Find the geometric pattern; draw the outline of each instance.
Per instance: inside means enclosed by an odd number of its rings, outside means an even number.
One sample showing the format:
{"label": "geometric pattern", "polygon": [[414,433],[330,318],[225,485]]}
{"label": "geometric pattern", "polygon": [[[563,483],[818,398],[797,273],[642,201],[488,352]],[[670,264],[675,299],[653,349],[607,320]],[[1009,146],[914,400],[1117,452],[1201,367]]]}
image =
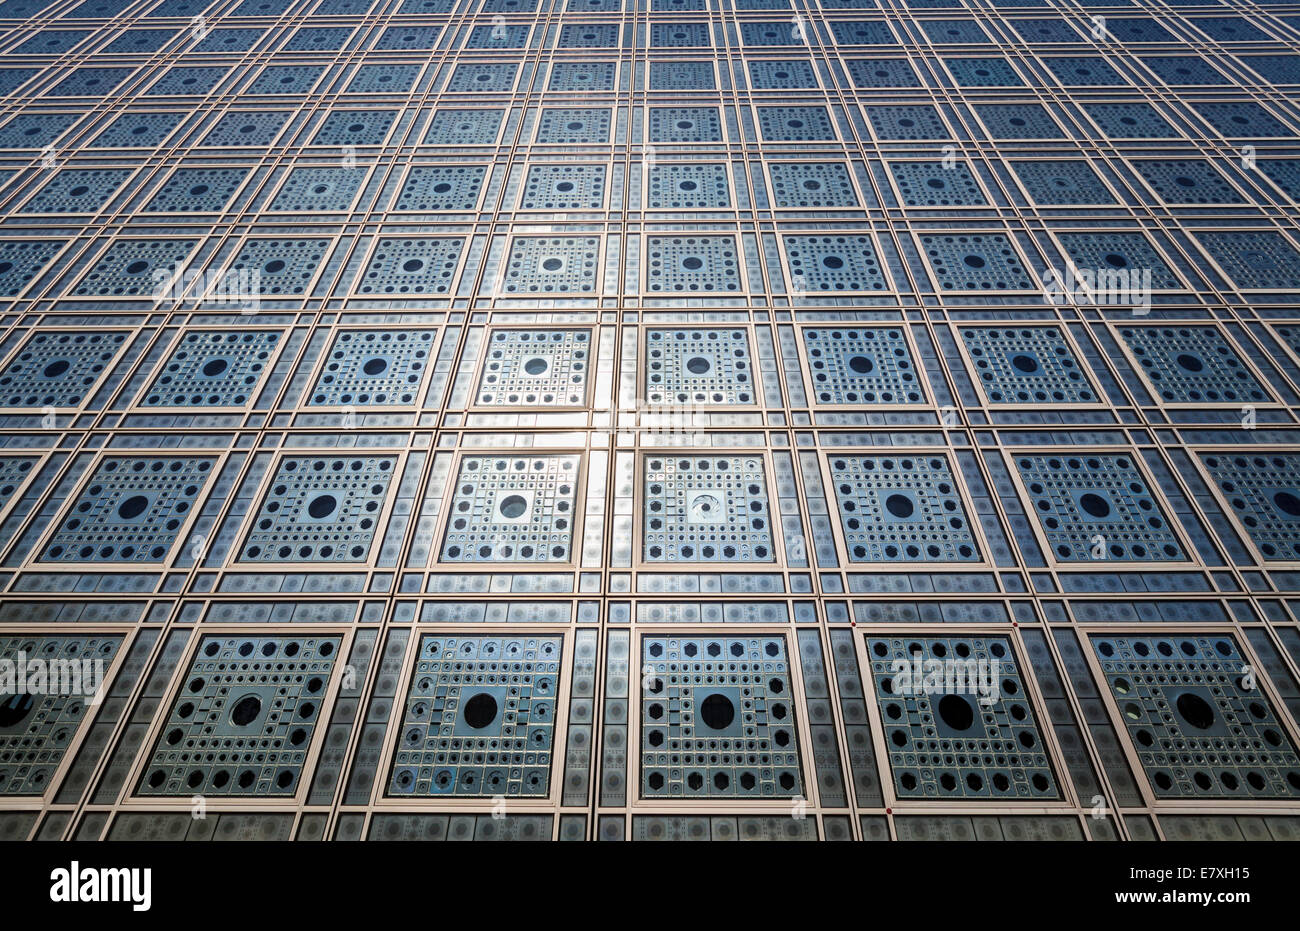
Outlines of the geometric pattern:
{"label": "geometric pattern", "polygon": [[571,559],[580,461],[577,456],[553,456],[508,457],[466,456],[461,462],[441,554],[442,562],[566,562]]}

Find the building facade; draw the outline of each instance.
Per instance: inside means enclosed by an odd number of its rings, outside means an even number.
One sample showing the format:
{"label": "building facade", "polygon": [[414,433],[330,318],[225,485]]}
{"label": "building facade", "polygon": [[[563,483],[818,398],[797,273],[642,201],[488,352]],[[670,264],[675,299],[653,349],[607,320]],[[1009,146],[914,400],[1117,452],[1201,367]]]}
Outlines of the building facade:
{"label": "building facade", "polygon": [[1229,0],[2,0],[0,21],[0,837],[74,839],[1293,839],[1300,835],[1300,404],[1300,5]]}

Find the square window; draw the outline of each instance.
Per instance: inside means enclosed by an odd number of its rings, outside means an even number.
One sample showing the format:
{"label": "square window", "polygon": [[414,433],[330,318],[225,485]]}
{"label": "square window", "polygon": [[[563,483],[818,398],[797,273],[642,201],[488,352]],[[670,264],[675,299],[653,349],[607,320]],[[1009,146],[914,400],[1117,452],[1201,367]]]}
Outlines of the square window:
{"label": "square window", "polygon": [[738,292],[742,289],[739,273],[739,255],[734,236],[649,236],[646,241],[647,263],[647,290],[653,292]]}
{"label": "square window", "polygon": [[464,48],[469,49],[488,50],[495,49],[521,49],[526,47],[531,25],[498,23],[497,24],[476,26],[471,29]]}
{"label": "square window", "polygon": [[1105,281],[1107,275],[1125,274],[1150,275],[1150,287],[1159,290],[1182,290],[1184,285],[1159,255],[1143,233],[1109,231],[1105,233],[1060,233],[1057,237],[1076,270],[1090,277],[1100,285]]}
{"label": "square window", "polygon": [[982,557],[948,458],[944,454],[904,453],[883,456],[875,454],[840,454],[830,456],[828,463],[849,559],[853,563],[979,563]]}
{"label": "square window", "polygon": [[1129,83],[1106,59],[1099,57],[1045,57],[1043,61],[1054,76],[1064,87],[1117,86],[1125,86]]}
{"label": "square window", "polygon": [[642,554],[645,563],[744,563],[773,564],[776,558],[764,461],[759,455],[649,455],[643,459]]}
{"label": "square window", "polygon": [[[890,771],[895,793],[901,799],[1059,800],[1060,792],[1014,650],[1007,637],[995,636],[868,638],[866,642],[875,696],[888,737]],[[961,676],[949,672],[952,663],[961,663]],[[979,692],[977,681],[991,686],[988,692]],[[926,676],[926,672],[943,669],[944,675]],[[942,687],[946,679],[954,691]]]}
{"label": "square window", "polygon": [[781,61],[762,60],[747,62],[751,87],[758,90],[810,89],[819,87],[816,73],[811,62],[806,60]]}
{"label": "square window", "polygon": [[552,64],[548,86],[548,90],[569,92],[595,90],[612,91],[616,89],[617,75],[617,65],[613,62],[582,62],[556,62]]}
{"label": "square window", "polygon": [[76,494],[51,535],[45,541],[36,562],[46,564],[63,563],[164,564],[198,505],[202,490],[210,478],[217,460],[209,457],[153,456],[113,456],[102,458],[87,481]]}
{"label": "square window", "polygon": [[740,22],[740,32],[743,44],[752,47],[789,46],[802,46],[807,44],[803,31],[802,20],[798,25],[787,22]]}
{"label": "square window", "polygon": [[705,23],[669,23],[655,22],[650,24],[650,48],[706,47],[712,44],[710,34],[709,25]]}
{"label": "square window", "polygon": [[133,173],[133,169],[96,168],[92,169],[67,169],[60,171],[23,205],[18,212],[22,214],[96,214]]}
{"label": "square window", "polygon": [[411,90],[420,71],[420,65],[382,64],[366,64],[357,68],[345,90],[346,94],[376,94],[385,93],[404,94]]}
{"label": "square window", "polygon": [[[1255,798],[1293,799],[1300,796],[1300,760],[1267,695],[1257,688],[1242,689],[1241,674],[1254,664],[1240,653],[1233,635],[1207,632],[1199,635],[1148,636],[1144,635],[1089,636],[1089,641],[1138,759],[1157,799],[1222,799]],[[1177,676],[1164,673],[1170,667],[1178,670]]]}
{"label": "square window", "polygon": [[288,95],[307,94],[325,71],[324,65],[289,65],[287,66],[269,66],[262,71],[245,92],[251,96]]}
{"label": "square window", "polygon": [[336,110],[328,114],[310,144],[316,146],[343,146],[354,145],[375,146],[383,143],[397,114],[392,111]]}
{"label": "square window", "polygon": [[284,51],[331,51],[343,48],[354,29],[350,26],[339,28],[313,27],[302,27],[295,31],[284,46]]}
{"label": "square window", "polygon": [[199,241],[182,239],[158,240],[125,239],[116,241],[98,258],[72,291],[79,296],[116,297],[131,297],[152,296],[161,283],[165,282],[181,268]]}
{"label": "square window", "polygon": [[1109,453],[1091,450],[1075,455],[1055,453],[1015,453],[1012,457],[1029,501],[1027,509],[1035,516],[1047,549],[1060,563],[1184,562],[1187,556],[1152,487],[1139,468],[1135,457],[1125,453]]}
{"label": "square window", "polygon": [[620,46],[620,27],[616,24],[569,23],[561,25],[558,42],[559,48],[616,48]]}
{"label": "square window", "polygon": [[[93,693],[64,692],[56,688],[7,696],[2,706],[6,719],[0,730],[0,797],[42,796],[52,787],[56,773],[84,720],[97,709],[92,701]],[[11,668],[21,668],[38,658],[50,669],[80,669],[88,662],[101,663],[106,673],[123,642],[123,636],[94,633],[88,636],[9,635],[0,638],[0,662]]]}
{"label": "square window", "polygon": [[804,163],[780,161],[768,161],[767,166],[772,183],[773,199],[777,208],[799,209],[856,207],[860,204],[853,185],[847,165],[839,163]]}
{"label": "square window", "polygon": [[143,148],[159,146],[185,118],[184,113],[124,113],[116,119],[89,144],[89,148],[119,147],[124,148]]}
{"label": "square window", "polygon": [[802,330],[803,347],[816,404],[850,406],[899,406],[924,404],[926,400],[911,347],[901,327],[810,327]]}
{"label": "square window", "polygon": [[203,146],[234,146],[257,147],[269,146],[276,138],[288,120],[289,114],[284,111],[265,112],[247,111],[231,111],[222,116],[199,144]]}
{"label": "square window", "polygon": [[653,91],[688,90],[712,90],[717,89],[713,63],[701,61],[651,61],[649,65],[649,89]]}
{"label": "square window", "polygon": [[600,239],[595,236],[574,236],[570,237],[514,237],[502,272],[501,291],[511,295],[594,294],[597,288],[600,258]]}
{"label": "square window", "polygon": [[899,45],[898,40],[884,21],[866,21],[848,22],[840,20],[834,20],[827,23],[836,42],[841,45]]}
{"label": "square window", "polygon": [[1230,513],[1240,525],[1265,561],[1300,562],[1300,455],[1287,452],[1258,451],[1249,455],[1217,452],[1200,454],[1199,459]]}
{"label": "square window", "polygon": [[441,27],[435,26],[400,25],[388,27],[381,35],[375,47],[379,51],[396,51],[408,49],[426,51],[434,49],[441,32]]}
{"label": "square window", "polygon": [[486,92],[509,92],[513,87],[518,69],[518,65],[502,63],[485,63],[465,62],[457,65],[445,88],[446,92],[461,93]]}
{"label": "square window", "polygon": [[651,329],[645,333],[645,403],[650,406],[705,405],[749,406],[757,404],[754,373],[748,337],[744,329],[693,328]]}
{"label": "square window", "polygon": [[648,134],[650,143],[722,142],[721,118],[717,109],[710,107],[651,107],[648,111]]}
{"label": "square window", "polygon": [[1035,290],[1036,284],[1026,270],[1010,239],[1001,233],[948,234],[920,234],[921,247],[941,291],[975,291]]}
{"label": "square window", "polygon": [[0,149],[37,149],[47,147],[77,121],[81,114],[65,113],[36,113],[26,112],[19,114],[0,129]]}
{"label": "square window", "polygon": [[874,243],[866,233],[857,235],[786,235],[782,237],[790,275],[791,292],[869,292],[886,290],[889,283],[884,273]]}
{"label": "square window", "polygon": [[[391,797],[546,797],[550,794],[562,644],[561,636],[487,637],[425,635],[422,639],[402,711],[401,736],[394,751],[387,793]],[[497,670],[510,669],[509,684]]]}
{"label": "square window", "polygon": [[78,68],[53,87],[44,93],[48,96],[54,97],[67,96],[97,96],[106,95],[125,80],[136,69],[127,67],[125,68]]}
{"label": "square window", "polygon": [[242,541],[236,561],[240,563],[364,563],[374,543],[391,480],[399,464],[398,457],[391,455],[322,453],[318,455],[292,455],[281,458]]}
{"label": "square window", "polygon": [[1173,160],[1135,159],[1131,164],[1165,204],[1178,205],[1205,204],[1241,204],[1247,202],[1232,185],[1209,161],[1186,159]]}
{"label": "square window", "polygon": [[1178,41],[1175,36],[1153,19],[1148,17],[1128,18],[1106,17],[1104,27],[1108,36],[1124,43],[1159,42],[1166,43],[1174,43]]}
{"label": "square window", "polygon": [[1237,101],[1230,103],[1191,103],[1191,107],[1225,138],[1265,138],[1294,137],[1296,132],[1279,120],[1261,105],[1252,101]]}
{"label": "square window", "polygon": [[603,164],[590,164],[559,163],[555,164],[534,164],[529,167],[522,191],[520,208],[526,210],[598,210],[604,207],[607,167]]}
{"label": "square window", "polygon": [[[259,29],[218,28],[206,33],[194,47],[193,51],[200,53],[234,53],[247,51],[257,44],[264,32]],[[142,37],[134,39],[135,45],[132,49],[120,49],[124,51],[155,51],[162,45],[162,40],[157,41],[151,49],[147,40]],[[124,40],[133,33],[128,33],[123,36]]]}
{"label": "square window", "polygon": [[[24,42],[9,50],[8,55],[60,55],[70,50],[91,34],[91,30],[66,30],[44,29],[33,35]],[[130,50],[126,48],[114,48],[110,46],[107,51],[112,52]]]}
{"label": "square window", "polygon": [[448,294],[455,279],[459,257],[466,241],[461,237],[417,237],[413,238],[381,237],[356,286],[357,293],[375,295],[435,295]]}
{"label": "square window", "polygon": [[1064,139],[1066,135],[1044,107],[1038,104],[1025,103],[1001,105],[974,105],[974,110],[986,128],[990,138],[996,140],[1048,139]]}
{"label": "square window", "polygon": [[284,340],[282,332],[271,330],[194,330],[185,330],[162,364],[138,402],[139,406],[149,408],[246,408],[252,403]]}
{"label": "square window", "polygon": [[592,333],[585,329],[562,329],[546,330],[530,329],[493,329],[484,348],[484,359],[474,402],[475,406],[491,408],[562,408],[582,405],[586,398],[592,348]]}
{"label": "square window", "polygon": [[194,96],[205,95],[215,88],[228,71],[226,66],[218,67],[174,67],[164,72],[161,78],[152,85],[144,96]]}
{"label": "square window", "polygon": [[848,59],[846,65],[850,79],[855,87],[880,89],[897,88],[914,88],[922,86],[921,81],[910,63],[902,59]]}
{"label": "square window", "polygon": [[959,162],[938,162],[894,161],[889,163],[890,172],[904,205],[910,207],[984,206],[988,202],[967,165]]}
{"label": "square window", "polygon": [[284,296],[305,294],[317,271],[333,244],[331,240],[251,238],[244,241],[228,272],[246,272],[251,278],[251,286],[260,294],[266,296]]}
{"label": "square window", "polygon": [[270,211],[297,213],[342,212],[350,209],[368,169],[357,168],[300,167],[292,169],[269,205]]}
{"label": "square window", "polygon": [[702,208],[725,209],[731,206],[726,164],[673,163],[657,160],[647,173],[648,205],[650,209],[698,209]]}
{"label": "square window", "polygon": [[536,141],[545,144],[604,144],[610,141],[612,122],[610,109],[584,108],[547,108],[542,109],[537,125]]}
{"label": "square window", "polygon": [[996,58],[948,58],[943,61],[959,87],[1024,87],[1024,82],[1006,59]]}
{"label": "square window", "polygon": [[1225,85],[1233,83],[1208,62],[1201,58],[1180,56],[1151,56],[1141,58],[1142,63],[1167,84],[1174,86],[1202,86]]}
{"label": "square window", "polygon": [[35,330],[0,371],[0,406],[10,409],[50,408],[61,409],[79,408],[86,402],[128,342],[128,334],[120,331],[92,330],[51,330]]}
{"label": "square window", "polygon": [[178,168],[144,208],[144,212],[163,213],[219,213],[228,202],[251,171],[244,168],[196,168]]}
{"label": "square window", "polygon": [[953,20],[918,20],[918,24],[932,44],[991,44],[992,41],[975,20]]}
{"label": "square window", "polygon": [[1081,43],[1084,39],[1063,20],[1043,19],[1010,19],[1006,20],[1027,44],[1041,44]]}
{"label": "square window", "polygon": [[1107,137],[1121,139],[1178,138],[1180,133],[1148,103],[1116,103],[1112,104],[1081,104],[1082,108],[1093,120]]}
{"label": "square window", "polygon": [[412,406],[416,404],[421,386],[429,369],[429,361],[435,338],[434,332],[429,330],[407,330],[399,331],[346,329],[337,333],[325,357],[315,383],[309,394],[307,405],[333,407]]}
{"label": "square window", "polygon": [[505,109],[438,109],[431,121],[424,142],[433,145],[491,145],[497,140],[505,114]]}
{"label": "square window", "polygon": [[[1238,55],[1238,59],[1273,84],[1300,84],[1300,55]],[[1153,62],[1147,61],[1148,66],[1154,68]],[[1226,78],[1221,79],[1226,83]]]}
{"label": "square window", "polygon": [[1256,165],[1267,177],[1294,201],[1300,201],[1300,160],[1292,159],[1270,159],[1257,161]]}
{"label": "square window", "polygon": [[1045,206],[1108,205],[1117,203],[1116,199],[1087,161],[1071,159],[1059,159],[1041,160],[1032,160],[1008,162],[1033,202]]}
{"label": "square window", "polygon": [[1059,326],[1033,326],[1017,327],[989,325],[960,327],[958,331],[977,383],[989,405],[1097,404],[1102,400],[1091,384],[1079,359]]}
{"label": "square window", "polygon": [[864,110],[877,138],[883,140],[943,140],[951,138],[951,133],[944,124],[937,109],[929,104],[908,106],[865,106]]}
{"label": "square window", "polygon": [[0,297],[17,297],[49,262],[62,246],[60,242],[30,239],[0,240]]}
{"label": "square window", "polygon": [[[141,797],[290,797],[298,793],[314,736],[323,717],[323,704],[341,645],[341,637],[297,636],[270,636],[215,634],[201,638],[135,793]],[[260,672],[254,677],[245,672],[251,665]]]}
{"label": "square window", "polygon": [[1245,403],[1272,403],[1272,398],[1252,373],[1241,356],[1219,329],[1211,325],[1144,325],[1118,328],[1119,335],[1148,382],[1163,401],[1172,404],[1204,406],[1227,404],[1235,407]]}
{"label": "square window", "polygon": [[461,459],[448,515],[439,561],[445,563],[482,562],[521,563],[570,563],[574,560],[573,546],[580,472],[580,458],[577,454],[535,455],[466,456]]}
{"label": "square window", "polygon": [[795,141],[834,140],[836,136],[833,121],[827,108],[813,106],[767,107],[756,107],[760,133],[765,141]]}
{"label": "square window", "polygon": [[711,637],[647,637],[642,644],[642,681],[640,727],[641,794],[643,798],[793,798],[804,793],[789,660],[783,636],[727,636]]}

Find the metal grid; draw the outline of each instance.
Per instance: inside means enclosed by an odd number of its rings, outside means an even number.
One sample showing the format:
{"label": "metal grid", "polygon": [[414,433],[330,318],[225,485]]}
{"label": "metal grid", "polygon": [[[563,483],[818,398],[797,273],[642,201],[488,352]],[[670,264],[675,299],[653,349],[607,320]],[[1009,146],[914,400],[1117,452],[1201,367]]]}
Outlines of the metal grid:
{"label": "metal grid", "polygon": [[[6,461],[26,462],[0,512],[0,633],[11,638],[118,637],[109,693],[50,753],[48,782],[0,804],[0,825],[31,837],[629,838],[748,837],[1176,837],[1191,829],[1284,837],[1300,815],[1283,765],[1265,793],[1204,792],[1190,769],[1181,803],[1154,779],[1094,646],[1119,637],[1226,642],[1252,671],[1280,746],[1296,746],[1300,683],[1292,497],[1300,355],[1294,306],[1296,52],[1294,29],[1265,4],[1248,47],[1192,6],[1133,7],[1105,41],[1093,41],[1063,8],[919,7],[748,0],[722,4],[327,0],[294,8],[252,0],[212,8],[208,38],[191,39],[183,3],[163,21],[112,5],[52,5],[0,38],[1,354],[9,361],[37,334],[125,333],[126,341],[71,403],[5,408]],[[145,793],[148,765],[206,636],[276,642],[310,636],[338,641],[338,660],[310,747],[287,786],[211,795],[207,822],[191,822],[188,796]],[[560,643],[544,788],[507,773],[502,819],[485,792],[392,792],[416,667],[428,641]],[[1050,779],[1033,812],[933,774],[934,797],[910,796],[898,777],[871,644],[1002,643],[1013,657],[1037,743],[1033,772]],[[668,643],[781,643],[796,784],[750,797],[722,796],[710,767],[681,768],[681,797],[643,792],[645,648]],[[1062,560],[1045,541],[1014,457],[1026,451],[1063,461],[1124,452],[1181,551],[1176,561]],[[214,462],[190,518],[159,564],[47,563],[41,554],[101,461],[126,456]],[[460,463],[470,458],[580,460],[565,558],[544,565],[442,563]],[[280,461],[392,461],[376,525],[357,561],[244,565],[238,553]],[[831,463],[849,457],[942,462],[970,558],[863,561],[844,519]],[[659,560],[646,551],[647,462],[751,460],[765,525],[743,542],[765,558]],[[751,399],[678,411],[644,403],[648,334],[687,330],[745,333]],[[248,392],[208,392],[234,404],[149,404],[185,333],[281,333]],[[1251,383],[1233,398],[1217,383],[1163,396],[1123,333],[1140,327],[1217,333]],[[483,400],[496,333],[590,333],[580,389],[520,385]],[[828,370],[809,333],[893,333],[907,360],[881,386]],[[1112,269],[1111,254],[1154,271],[1150,300],[1044,296],[1044,273]],[[582,272],[558,289],[530,270],[506,285],[518,244],[581,243]],[[36,212],[60,176],[133,171],[96,203]],[[797,273],[790,245],[858,244],[851,280]],[[476,172],[470,185],[401,207],[406,179],[447,165]],[[1056,360],[1050,389],[1018,388],[1016,353]],[[261,285],[230,307],[209,274],[257,270]],[[1014,331],[1021,343],[984,378],[990,333]],[[438,263],[436,282],[414,286],[413,259]],[[39,37],[75,15],[67,48]],[[120,85],[90,84],[88,73],[130,71]],[[461,736],[425,733],[427,755]],[[346,171],[356,187],[314,193]]]}

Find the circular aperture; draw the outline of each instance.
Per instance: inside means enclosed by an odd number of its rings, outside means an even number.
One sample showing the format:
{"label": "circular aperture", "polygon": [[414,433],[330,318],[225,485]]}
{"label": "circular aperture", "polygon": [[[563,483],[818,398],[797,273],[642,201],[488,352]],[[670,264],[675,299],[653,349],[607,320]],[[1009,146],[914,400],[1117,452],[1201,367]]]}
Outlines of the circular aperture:
{"label": "circular aperture", "polygon": [[954,694],[949,694],[942,697],[938,704],[938,714],[947,726],[958,731],[964,731],[970,728],[974,722],[974,711],[970,703],[964,697]]}
{"label": "circular aperture", "polygon": [[705,698],[700,707],[700,718],[707,727],[714,730],[723,730],[731,724],[735,717],[735,707],[732,701],[725,695],[714,693]]}
{"label": "circular aperture", "polygon": [[471,697],[466,703],[464,709],[464,721],[470,728],[481,729],[490,725],[497,715],[498,703],[493,695],[486,693],[479,693]]}
{"label": "circular aperture", "polygon": [[526,499],[519,495],[510,495],[500,502],[499,509],[502,515],[508,519],[516,519],[524,515],[528,508],[528,504]]}
{"label": "circular aperture", "polygon": [[1191,726],[1201,730],[1206,730],[1213,725],[1215,718],[1214,709],[1206,700],[1196,693],[1188,692],[1179,696],[1175,703],[1179,715]]}
{"label": "circular aperture", "polygon": [[258,717],[263,707],[260,698],[255,695],[249,695],[240,699],[232,708],[230,718],[232,724],[239,727],[245,727],[253,723]]}
{"label": "circular aperture", "polygon": [[318,496],[311,501],[308,506],[308,512],[310,516],[316,519],[321,519],[330,515],[337,508],[337,501],[335,497],[331,495],[326,494]]}
{"label": "circular aperture", "polygon": [[143,496],[137,495],[129,498],[122,502],[118,508],[118,516],[122,519],[127,520],[131,520],[137,517],[145,511],[149,504],[148,499]]}

